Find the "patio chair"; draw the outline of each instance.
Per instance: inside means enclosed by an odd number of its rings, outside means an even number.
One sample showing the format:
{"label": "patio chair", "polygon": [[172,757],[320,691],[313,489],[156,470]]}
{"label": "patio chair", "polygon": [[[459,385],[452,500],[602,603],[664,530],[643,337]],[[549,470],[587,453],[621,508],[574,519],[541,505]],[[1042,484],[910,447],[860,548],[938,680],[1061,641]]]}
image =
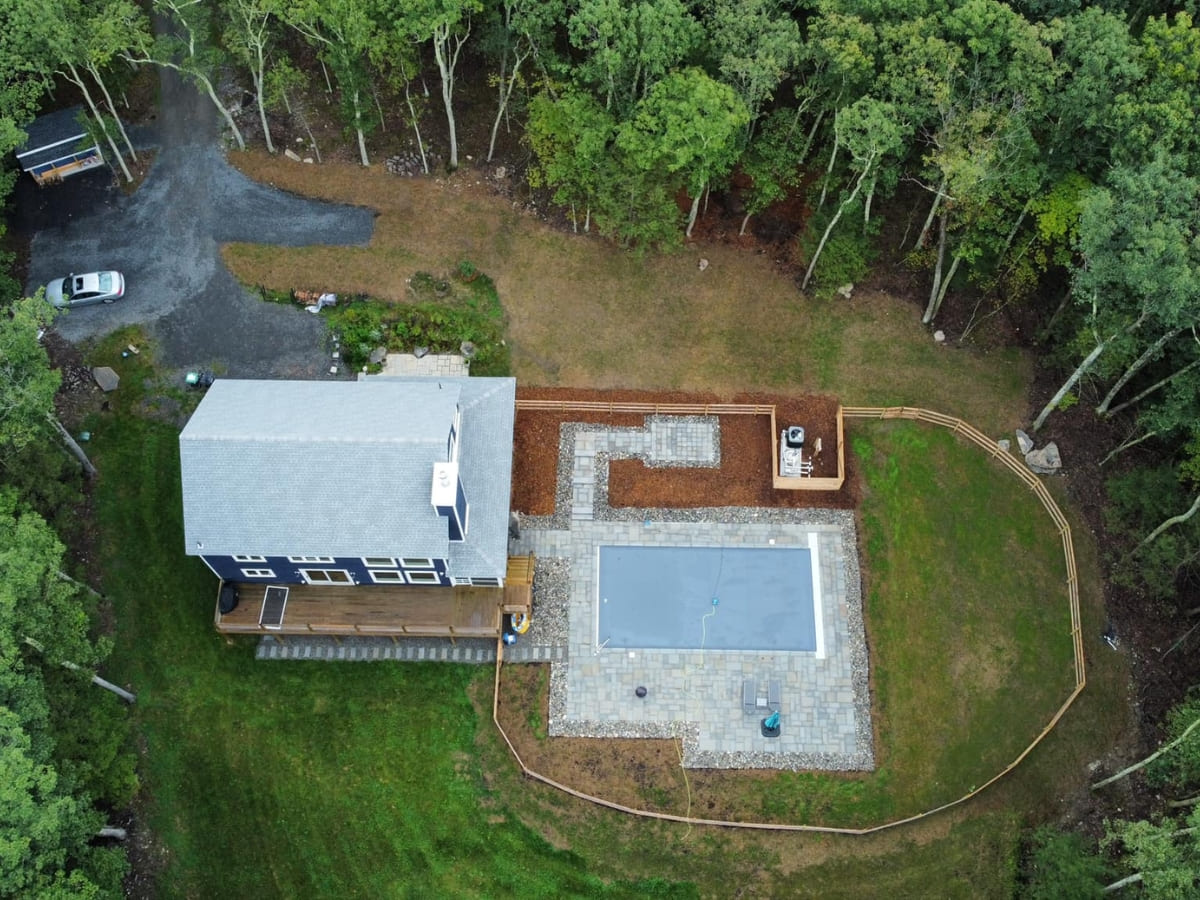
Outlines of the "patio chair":
{"label": "patio chair", "polygon": [[781,680],[770,680],[768,683],[768,688],[767,707],[773,712],[778,712],[781,710],[782,688]]}
{"label": "patio chair", "polygon": [[750,715],[756,714],[758,709],[757,702],[757,684],[755,679],[745,679],[743,685],[742,698],[744,713]]}

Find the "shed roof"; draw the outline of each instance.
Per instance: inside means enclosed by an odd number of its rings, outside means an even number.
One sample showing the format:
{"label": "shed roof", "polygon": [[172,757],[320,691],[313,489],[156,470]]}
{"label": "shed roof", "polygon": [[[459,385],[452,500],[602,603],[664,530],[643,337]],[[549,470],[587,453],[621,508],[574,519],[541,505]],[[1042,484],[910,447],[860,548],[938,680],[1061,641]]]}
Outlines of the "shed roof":
{"label": "shed roof", "polygon": [[[428,556],[450,560],[450,574],[502,577],[506,562],[516,381],[506,378],[374,378],[353,382],[217,380],[210,389],[180,436],[186,552],[192,555],[387,556]],[[470,510],[467,541],[450,543],[445,519],[437,515],[430,502],[433,463],[446,460],[448,438],[456,408],[460,410],[459,469]]]}
{"label": "shed roof", "polygon": [[79,142],[87,139],[87,133],[77,120],[82,111],[82,106],[75,106],[40,116],[25,126],[26,140],[17,148],[16,156],[23,170],[27,170],[36,164],[69,154]]}

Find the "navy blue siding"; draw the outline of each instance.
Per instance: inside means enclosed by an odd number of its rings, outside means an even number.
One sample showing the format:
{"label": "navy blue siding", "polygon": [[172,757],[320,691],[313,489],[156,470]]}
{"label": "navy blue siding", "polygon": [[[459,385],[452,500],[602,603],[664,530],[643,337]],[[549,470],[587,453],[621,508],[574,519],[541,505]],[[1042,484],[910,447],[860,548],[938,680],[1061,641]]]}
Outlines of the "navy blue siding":
{"label": "navy blue siding", "polygon": [[[337,558],[331,563],[299,563],[290,561],[284,556],[268,556],[265,562],[246,562],[236,561],[230,556],[203,556],[202,558],[219,577],[225,580],[271,584],[306,584],[300,569],[316,569],[347,570],[356,585],[369,585],[374,583],[360,557]],[[446,573],[446,560],[434,559],[434,571],[438,574],[440,584],[448,585],[452,582]],[[243,574],[243,569],[271,569],[273,577],[251,578]],[[392,570],[427,572],[431,569],[403,569],[397,556],[397,564]]]}

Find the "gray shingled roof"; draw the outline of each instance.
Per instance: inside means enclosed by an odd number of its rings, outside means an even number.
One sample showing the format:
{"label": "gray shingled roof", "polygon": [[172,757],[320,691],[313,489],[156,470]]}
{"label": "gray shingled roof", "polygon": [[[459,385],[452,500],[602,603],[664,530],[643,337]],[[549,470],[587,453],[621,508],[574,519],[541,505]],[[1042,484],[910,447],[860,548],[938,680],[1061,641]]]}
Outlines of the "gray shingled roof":
{"label": "gray shingled roof", "polygon": [[[354,382],[248,381],[220,379],[214,383],[180,436],[186,553],[193,555],[431,556],[450,559],[451,574],[502,578],[506,563],[516,381],[506,378],[372,378]],[[433,463],[446,459],[446,442],[456,405],[461,406],[460,474],[471,510],[466,542],[450,544],[445,521],[430,506]]]}

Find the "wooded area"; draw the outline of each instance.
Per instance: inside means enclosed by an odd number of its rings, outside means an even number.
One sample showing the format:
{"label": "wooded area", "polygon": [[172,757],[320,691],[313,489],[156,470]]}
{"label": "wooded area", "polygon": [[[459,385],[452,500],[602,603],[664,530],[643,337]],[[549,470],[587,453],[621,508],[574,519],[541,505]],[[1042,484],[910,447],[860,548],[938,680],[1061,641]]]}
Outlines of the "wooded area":
{"label": "wooded area", "polygon": [[[782,3],[769,0],[499,0],[218,0],[46,0],[0,0],[0,197],[10,195],[16,176],[10,154],[55,87],[77,93],[90,114],[89,129],[126,182],[136,153],[122,118],[121,93],[141,67],[176,69],[216,105],[237,148],[247,146],[225,83],[231,74],[252,98],[265,147],[275,153],[272,119],[295,115],[305,86],[331,91],[362,165],[371,165],[369,139],[385,120],[405,122],[428,174],[430,130],[446,135],[445,171],[461,165],[456,100],[465,84],[494,96],[476,159],[492,161],[500,132],[517,134],[530,153],[527,181],[565,211],[571,226],[647,252],[666,251],[690,237],[712,194],[727,196],[743,231],[784,198],[801,199],[806,219],[792,242],[800,290],[826,290],[865,277],[884,237],[922,281],[923,322],[968,341],[988,319],[1012,317],[1037,325],[1031,347],[1054,380],[1030,430],[1051,429],[1060,412],[1086,402],[1104,442],[1110,578],[1150,606],[1193,615],[1200,564],[1200,88],[1200,36],[1187,5],[995,0]],[[96,600],[63,572],[74,572],[54,534],[79,496],[75,461],[44,449],[65,434],[53,411],[57,379],[36,336],[49,310],[22,300],[11,257],[0,268],[0,292],[11,311],[0,319],[0,690],[7,790],[0,841],[18,848],[19,868],[0,870],[0,893],[110,890],[120,879],[119,853],[92,844],[105,810],[127,803],[135,781],[115,697],[89,702],[96,689],[60,662],[92,669],[104,658],[105,643],[87,635]],[[1196,826],[1178,827],[1169,819],[1112,825],[1110,842],[1124,846],[1147,894],[1156,891],[1155,860],[1175,859],[1174,878],[1197,879]],[[1197,788],[1200,771],[1177,769],[1161,780],[1180,796]],[[1069,856],[1080,848],[1047,832],[1038,851]],[[88,745],[109,749],[103,760],[71,754]],[[1170,651],[1188,654],[1193,628]],[[156,34],[149,14],[170,26]],[[1177,737],[1191,721],[1166,726]]]}

